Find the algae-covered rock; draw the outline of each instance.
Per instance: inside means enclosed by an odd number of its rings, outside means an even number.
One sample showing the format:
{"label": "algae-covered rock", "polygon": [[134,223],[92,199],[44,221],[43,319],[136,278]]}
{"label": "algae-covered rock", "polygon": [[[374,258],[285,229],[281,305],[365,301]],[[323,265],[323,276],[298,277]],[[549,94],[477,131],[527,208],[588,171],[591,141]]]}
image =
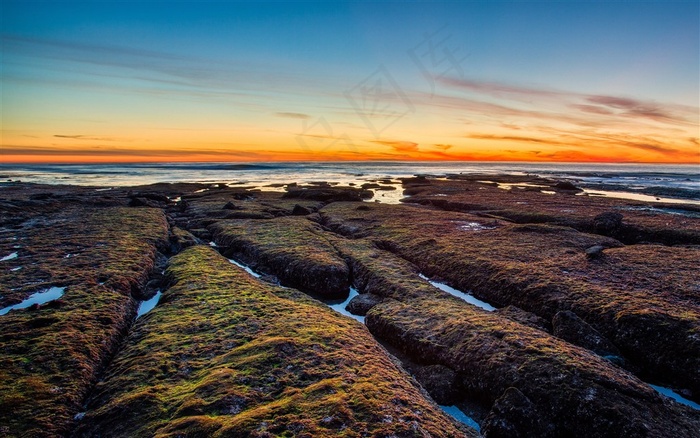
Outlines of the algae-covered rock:
{"label": "algae-covered rock", "polygon": [[616,347],[596,330],[580,318],[574,312],[568,311],[559,311],[552,320],[553,334],[558,337],[574,344],[592,351],[601,356],[620,356],[621,354]]}
{"label": "algae-covered rock", "polygon": [[383,301],[383,297],[369,293],[364,293],[356,296],[350,301],[346,307],[346,311],[347,310],[354,315],[365,316],[368,311],[373,307]]}
{"label": "algae-covered rock", "polygon": [[490,414],[485,420],[482,429],[484,435],[490,438],[526,438],[534,436],[540,437],[553,434],[551,427],[547,428],[542,422],[541,416],[532,402],[516,388],[510,387],[504,393],[501,397],[497,399]]}
{"label": "algae-covered rock", "polygon": [[448,367],[441,365],[429,365],[416,368],[414,372],[416,378],[436,402],[442,405],[451,405],[463,398],[461,383],[458,374]]}
{"label": "algae-covered rock", "polygon": [[[498,306],[514,305],[549,321],[561,310],[572,310],[582,319],[618,347],[626,361],[657,382],[678,388],[689,388],[696,398],[700,391],[700,307],[697,296],[697,276],[695,267],[700,257],[700,250],[692,246],[631,245],[624,246],[614,239],[580,232],[571,228],[545,224],[513,225],[501,221],[495,229],[464,224],[488,225],[484,218],[474,215],[401,205],[373,205],[369,210],[359,210],[351,203],[333,203],[320,211],[323,225],[352,238],[370,240],[413,263],[426,275],[442,278],[458,289],[472,291],[475,296]],[[605,257],[589,261],[584,251],[595,245],[605,246]]]}
{"label": "algae-covered rock", "polygon": [[474,213],[507,219],[517,223],[548,223],[571,227],[584,232],[599,233],[613,237],[627,244],[645,241],[676,245],[700,243],[700,223],[697,219],[697,206],[693,205],[652,203],[596,196],[570,196],[577,191],[558,188],[556,181],[529,175],[524,176],[492,175],[462,175],[457,178],[439,179],[428,179],[424,181],[404,180],[405,195],[414,195],[401,201],[403,202],[433,206],[446,210]]}
{"label": "algae-covered rock", "polygon": [[168,228],[163,211],[146,208],[106,208],[81,205],[77,202],[54,209],[35,211],[13,234],[16,240],[2,240],[0,246],[4,252],[10,242],[19,255],[13,262],[22,268],[15,271],[0,269],[0,292],[3,306],[21,301],[33,293],[52,287],[64,287],[64,295],[58,300],[26,310],[12,310],[0,318],[0,436],[64,436],[69,432],[73,419],[82,409],[82,402],[108,359],[116,350],[136,312],[136,303],[131,295],[144,286],[155,261],[157,247],[166,247]]}
{"label": "algae-covered rock", "polygon": [[283,217],[272,220],[255,220],[221,221],[210,226],[215,241],[223,250],[225,254],[239,257],[260,271],[273,274],[284,284],[323,297],[330,298],[339,297],[347,294],[350,283],[348,266],[324,236],[319,225],[302,217]]}
{"label": "algae-covered rock", "polygon": [[529,312],[512,305],[510,305],[502,308],[496,309],[495,313],[505,316],[510,319],[530,327],[535,328],[548,332],[552,331],[551,323],[543,318],[542,318],[531,312]]}
{"label": "algae-covered rock", "polygon": [[92,399],[75,435],[79,437],[223,436],[281,436],[316,437],[353,436],[454,437],[466,435],[434,405],[427,401],[408,376],[395,366],[384,351],[361,325],[294,291],[268,285],[253,278],[208,247],[195,246],[174,257],[167,271],[172,285],[163,295],[161,303],[135,326],[125,347],[115,359]]}
{"label": "algae-covered rock", "polygon": [[368,190],[351,187],[326,187],[321,186],[317,187],[290,187],[283,198],[313,200],[327,202],[354,201],[358,202],[372,197],[373,193]]}
{"label": "algae-covered rock", "polygon": [[189,232],[178,227],[172,227],[171,232],[171,245],[173,248],[173,252],[177,253],[181,250],[197,244],[198,243],[197,239],[194,235]]}
{"label": "algae-covered rock", "polygon": [[[692,437],[700,425],[700,412],[667,400],[634,376],[586,350],[569,344],[542,331],[530,328],[489,312],[483,312],[454,300],[435,298],[412,302],[386,301],[374,307],[366,314],[366,325],[372,333],[409,355],[416,362],[427,361],[447,367],[459,374],[465,395],[493,406],[487,423],[508,425],[498,429],[512,432],[512,436],[571,437],[606,436]],[[511,387],[517,389],[524,397],[496,402]],[[533,427],[540,422],[545,428]]]}

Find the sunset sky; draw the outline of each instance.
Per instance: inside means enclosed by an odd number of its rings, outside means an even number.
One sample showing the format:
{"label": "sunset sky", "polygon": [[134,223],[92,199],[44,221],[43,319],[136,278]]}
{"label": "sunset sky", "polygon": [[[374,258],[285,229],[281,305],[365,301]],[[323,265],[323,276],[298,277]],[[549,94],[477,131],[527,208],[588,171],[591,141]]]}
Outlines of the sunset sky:
{"label": "sunset sky", "polygon": [[271,3],[216,1],[197,4],[185,2],[42,2],[1,0],[2,128],[1,162],[103,162],[373,160],[466,160],[700,163],[699,121],[700,9],[697,2],[536,2],[399,3],[357,2]]}

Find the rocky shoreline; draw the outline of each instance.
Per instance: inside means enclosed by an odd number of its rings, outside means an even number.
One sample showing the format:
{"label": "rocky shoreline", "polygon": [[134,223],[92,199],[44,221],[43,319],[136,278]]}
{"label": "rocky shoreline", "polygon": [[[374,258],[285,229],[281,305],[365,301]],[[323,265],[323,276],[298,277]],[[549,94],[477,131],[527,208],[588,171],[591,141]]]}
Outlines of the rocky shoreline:
{"label": "rocky shoreline", "polygon": [[[572,183],[533,177],[462,175],[445,178],[417,177],[400,181],[405,196],[400,205],[372,202],[371,196],[397,186],[391,179],[355,188],[323,183],[302,186],[294,183],[268,191],[248,187],[179,183],[110,189],[9,183],[0,186],[0,306],[0,397],[0,436],[61,437],[116,436],[203,436],[542,437],[695,437],[700,424],[700,293],[697,270],[700,260],[700,219],[695,204],[665,205],[584,195]],[[330,309],[326,303],[346,297],[351,286],[359,292],[346,309],[365,318],[365,326]],[[475,421],[460,424],[437,405],[458,407]],[[138,303],[158,293],[158,306],[136,320]],[[685,405],[661,394],[648,384],[673,388]],[[63,295],[40,303],[36,294],[59,287]]]}

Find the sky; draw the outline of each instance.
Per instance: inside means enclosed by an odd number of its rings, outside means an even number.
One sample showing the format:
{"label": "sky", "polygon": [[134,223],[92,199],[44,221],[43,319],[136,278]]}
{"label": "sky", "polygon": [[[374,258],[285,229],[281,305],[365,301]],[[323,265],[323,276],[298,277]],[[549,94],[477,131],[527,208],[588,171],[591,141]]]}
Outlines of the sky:
{"label": "sky", "polygon": [[602,1],[434,2],[337,2],[273,3],[220,1],[200,2],[45,2],[0,0],[2,98],[0,163],[35,163],[222,161],[463,160],[494,161],[700,163],[700,7],[698,2]]}

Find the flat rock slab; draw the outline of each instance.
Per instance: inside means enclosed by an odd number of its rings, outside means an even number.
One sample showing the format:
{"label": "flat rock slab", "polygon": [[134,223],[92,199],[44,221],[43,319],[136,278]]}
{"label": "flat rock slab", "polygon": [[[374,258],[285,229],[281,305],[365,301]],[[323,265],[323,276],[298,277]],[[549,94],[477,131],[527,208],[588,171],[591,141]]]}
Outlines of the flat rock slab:
{"label": "flat rock slab", "polygon": [[[64,295],[55,301],[23,310],[12,310],[0,318],[0,436],[63,436],[69,431],[75,415],[82,410],[82,402],[108,359],[116,350],[136,312],[136,303],[131,295],[143,286],[154,264],[157,247],[165,246],[168,236],[168,227],[163,211],[145,208],[103,207],[84,205],[75,200],[58,208],[54,205],[38,206],[30,212],[23,223],[16,224],[11,232],[3,230],[0,251],[16,251],[19,257],[4,262],[0,274],[0,292],[3,307],[23,300],[33,293],[53,286],[66,288]],[[10,265],[22,268],[13,271]]]}
{"label": "flat rock slab", "polygon": [[172,286],[163,293],[160,304],[136,324],[126,344],[100,383],[76,434],[83,437],[219,436],[295,436],[299,437],[364,436],[443,437],[476,436],[474,431],[462,431],[436,406],[428,401],[407,375],[395,365],[362,325],[341,316],[319,303],[294,290],[276,287],[260,282],[233,265],[209,247],[195,246],[172,258],[167,271]]}
{"label": "flat rock slab", "polygon": [[[460,179],[412,179],[404,180],[405,191],[413,196],[405,198],[403,202],[435,206],[445,210],[468,212],[500,217],[519,223],[548,223],[573,227],[582,231],[608,235],[629,243],[648,241],[672,244],[700,244],[700,206],[694,205],[653,203],[639,201],[590,196],[575,196],[576,191],[561,189],[556,181],[530,176],[519,178],[482,175]],[[502,183],[500,189],[495,181],[487,182],[494,179]]]}

